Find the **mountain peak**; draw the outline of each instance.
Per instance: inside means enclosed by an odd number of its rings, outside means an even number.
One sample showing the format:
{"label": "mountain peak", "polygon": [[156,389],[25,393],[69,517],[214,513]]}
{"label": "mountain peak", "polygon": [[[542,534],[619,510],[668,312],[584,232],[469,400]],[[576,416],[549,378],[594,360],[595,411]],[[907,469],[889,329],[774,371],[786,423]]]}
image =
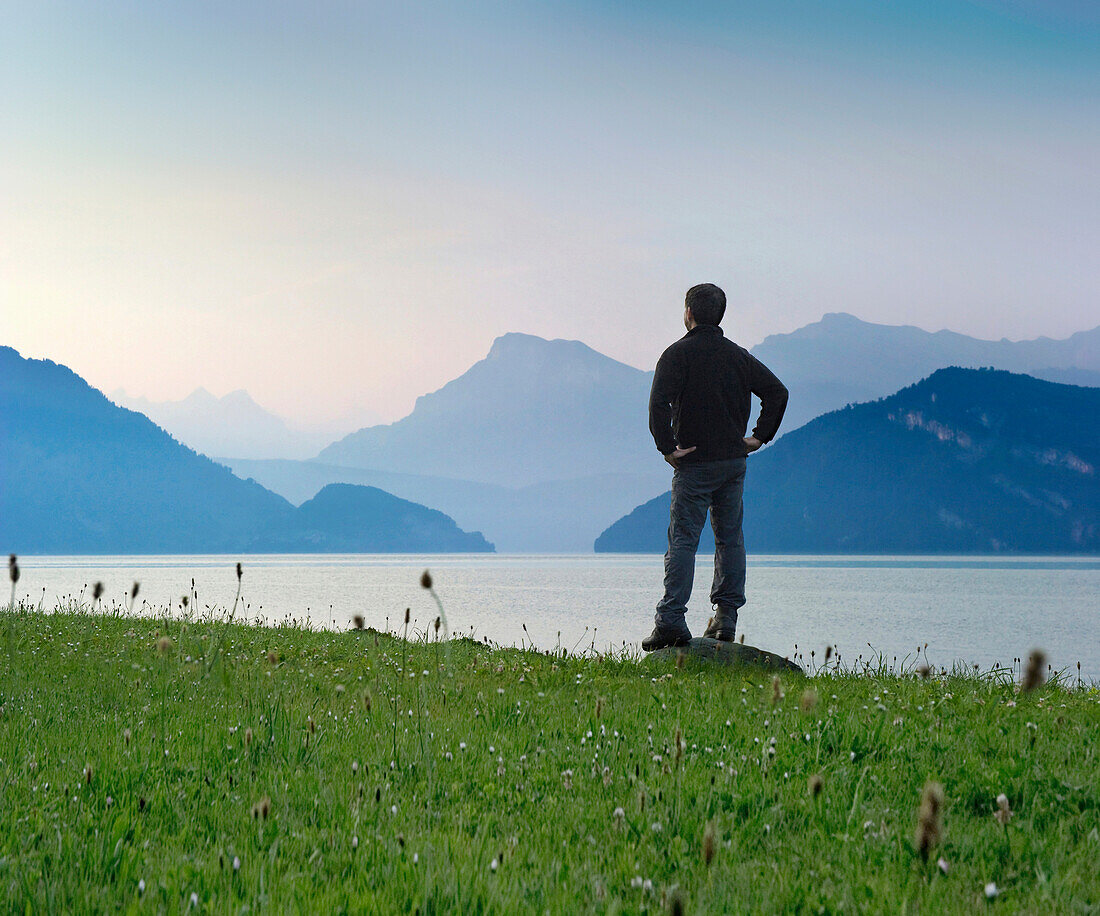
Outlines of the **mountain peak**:
{"label": "mountain peak", "polygon": [[547,339],[528,334],[512,333],[496,338],[488,355],[438,390],[418,397],[412,414],[392,424],[360,430],[322,450],[320,460],[326,464],[458,479],[516,487],[560,479],[577,468],[577,439],[588,431],[599,429],[598,443],[586,440],[583,471],[590,474],[645,470],[652,466],[652,448],[644,418],[651,375],[606,356],[577,340]]}
{"label": "mountain peak", "polygon": [[228,393],[220,399],[223,404],[230,404],[260,408],[257,403],[245,389],[237,389]]}
{"label": "mountain peak", "polygon": [[489,360],[505,357],[525,357],[535,354],[566,350],[578,352],[597,352],[578,340],[550,339],[519,332],[510,332],[496,338],[493,342],[487,357]]}
{"label": "mountain peak", "polygon": [[842,312],[830,312],[824,314],[820,322],[822,324],[837,326],[856,326],[865,324],[867,323],[850,313]]}
{"label": "mountain peak", "polygon": [[218,399],[204,387],[200,386],[188,395],[181,403],[194,404],[208,404],[216,402]]}

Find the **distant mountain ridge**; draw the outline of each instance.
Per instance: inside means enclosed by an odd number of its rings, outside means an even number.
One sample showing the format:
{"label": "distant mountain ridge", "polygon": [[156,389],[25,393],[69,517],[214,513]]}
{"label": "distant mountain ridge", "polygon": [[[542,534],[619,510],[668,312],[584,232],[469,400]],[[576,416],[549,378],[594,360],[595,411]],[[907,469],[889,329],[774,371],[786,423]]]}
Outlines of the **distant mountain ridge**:
{"label": "distant mountain ridge", "polygon": [[115,405],[69,369],[46,360],[27,360],[10,347],[0,347],[0,544],[16,553],[208,553],[262,551],[485,551],[493,548],[480,534],[464,532],[441,513],[379,491],[328,486],[299,509],[253,481],[238,479],[230,470],[185,447],[143,415]]}
{"label": "distant mountain ridge", "polygon": [[[1063,385],[1003,371],[948,368],[887,398],[822,415],[751,458],[745,496],[745,543],[753,553],[1100,553],[1100,390],[1096,388]],[[664,552],[670,495],[667,491],[613,524],[595,542],[597,552]],[[701,549],[714,548],[708,536]]]}
{"label": "distant mountain ridge", "polygon": [[874,324],[845,313],[829,313],[817,322],[785,334],[770,335],[750,352],[770,367],[787,386],[792,394],[781,432],[786,433],[831,410],[885,396],[939,369],[948,367],[1001,369],[1058,382],[1093,386],[1100,385],[1100,326],[1059,340],[1042,337],[1026,341],[984,340],[948,331],[929,332],[916,327]]}
{"label": "distant mountain ridge", "polygon": [[412,414],[392,424],[363,429],[323,449],[316,459],[324,464],[466,480],[511,487],[607,473],[646,473],[657,457],[645,423],[651,374],[610,359],[578,341],[548,340],[524,334],[507,334],[495,340],[487,356],[440,390],[418,397]]}
{"label": "distant mountain ridge", "polygon": [[200,387],[180,401],[153,402],[141,397],[131,397],[121,390],[112,393],[109,398],[120,406],[142,413],[190,448],[212,457],[266,458],[299,459],[310,457],[332,440],[333,433],[321,429],[307,430],[294,427],[284,419],[264,409],[244,390],[233,391],[220,398]]}
{"label": "distant mountain ridge", "polygon": [[[508,551],[572,552],[589,550],[595,537],[623,513],[668,485],[669,472],[654,447],[647,428],[647,406],[652,373],[621,364],[577,341],[547,340],[526,334],[507,334],[495,340],[486,358],[437,391],[420,397],[412,413],[396,423],[363,429],[324,449],[318,458],[307,462],[231,461],[233,468],[299,503],[327,482],[367,483],[447,511],[464,527],[480,530]],[[874,325],[846,315],[831,315],[791,334],[772,336],[752,351],[776,369],[793,392],[781,436],[822,412],[888,394],[950,363],[948,356],[963,357],[974,365],[1061,363],[1067,368],[1047,370],[1059,381],[1100,381],[1100,375],[1085,367],[1094,365],[1096,331],[1075,335],[1067,341],[989,342],[945,332],[934,334],[914,328]]]}
{"label": "distant mountain ridge", "polygon": [[337,481],[378,487],[397,496],[446,511],[463,529],[481,531],[503,552],[532,553],[589,553],[594,539],[608,524],[637,505],[638,501],[668,485],[669,470],[656,454],[652,470],[646,474],[602,474],[511,488],[488,483],[327,465],[316,461],[256,461],[233,459],[226,462],[240,478],[252,478],[297,504],[309,498],[325,485]]}
{"label": "distant mountain ridge", "polygon": [[[611,359],[580,342],[509,333],[495,339],[486,358],[441,388],[418,398],[411,414],[395,423],[364,428],[324,448],[315,459],[325,465],[461,479],[511,487],[602,473],[650,473],[654,449],[647,428],[647,406],[652,374]],[[1072,384],[1100,385],[1100,326],[1062,340],[986,341],[949,331],[929,332],[916,327],[873,324],[844,313],[830,313],[815,323],[786,334],[771,335],[749,351],[772,369],[792,391],[781,435],[827,411],[884,396],[947,366],[1003,369]],[[732,315],[723,330],[734,340],[739,336]]]}

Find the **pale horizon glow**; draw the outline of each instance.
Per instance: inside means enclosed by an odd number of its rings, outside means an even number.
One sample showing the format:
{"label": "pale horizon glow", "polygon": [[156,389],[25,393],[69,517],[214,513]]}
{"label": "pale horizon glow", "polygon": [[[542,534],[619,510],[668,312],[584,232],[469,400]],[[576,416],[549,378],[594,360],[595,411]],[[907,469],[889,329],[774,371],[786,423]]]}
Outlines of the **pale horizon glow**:
{"label": "pale horizon glow", "polygon": [[1078,2],[803,2],[768,4],[508,3],[386,7],[288,2],[241,4],[44,3],[10,10],[0,44],[4,143],[0,150],[0,344],[67,365],[108,394],[118,389],[152,401],[180,400],[200,386],[218,396],[242,388],[267,409],[302,425],[369,413],[394,420],[486,354],[494,337],[512,331],[576,340],[644,370],[680,331],[682,292],[696,281],[717,281],[730,296],[726,333],[747,346],[842,310],[870,322],[952,330],[989,339],[1062,338],[1100,324],[1100,165],[1100,15]]}

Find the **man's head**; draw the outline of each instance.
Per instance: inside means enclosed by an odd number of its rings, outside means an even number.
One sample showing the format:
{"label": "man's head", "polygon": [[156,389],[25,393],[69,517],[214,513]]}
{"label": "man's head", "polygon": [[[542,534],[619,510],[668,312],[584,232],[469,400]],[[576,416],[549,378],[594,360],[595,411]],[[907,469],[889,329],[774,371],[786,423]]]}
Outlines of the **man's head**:
{"label": "man's head", "polygon": [[693,325],[709,325],[718,326],[723,318],[726,306],[726,298],[722,289],[711,283],[703,283],[695,286],[688,290],[685,300],[685,323],[689,328]]}

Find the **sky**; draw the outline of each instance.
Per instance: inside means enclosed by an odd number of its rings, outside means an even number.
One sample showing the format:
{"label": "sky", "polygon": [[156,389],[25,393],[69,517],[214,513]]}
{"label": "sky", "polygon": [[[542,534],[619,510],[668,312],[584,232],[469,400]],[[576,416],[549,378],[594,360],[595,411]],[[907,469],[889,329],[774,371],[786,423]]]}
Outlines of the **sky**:
{"label": "sky", "polygon": [[727,335],[747,346],[842,310],[874,322],[949,329],[986,338],[1062,337],[1100,324],[1100,9],[1088,0],[776,0],[772,2],[325,2],[0,2],[0,344],[66,364],[102,390],[173,401],[202,386],[219,395],[242,387],[267,408],[303,424],[366,416],[395,419],[486,354],[493,339],[509,330],[577,340],[645,369],[680,332],[684,291],[696,282],[717,282],[728,291]]}

